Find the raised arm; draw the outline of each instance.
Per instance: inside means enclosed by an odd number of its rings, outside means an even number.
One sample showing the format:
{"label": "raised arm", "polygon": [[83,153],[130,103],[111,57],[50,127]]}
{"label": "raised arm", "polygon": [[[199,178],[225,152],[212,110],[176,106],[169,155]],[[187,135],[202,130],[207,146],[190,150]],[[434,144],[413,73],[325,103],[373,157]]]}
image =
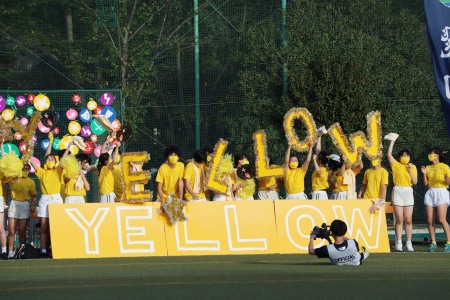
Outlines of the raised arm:
{"label": "raised arm", "polygon": [[285,154],[285,167],[288,167],[289,166],[290,154],[291,153],[292,143],[288,143],[288,147]]}
{"label": "raised arm", "polygon": [[302,166],[303,170],[306,172],[308,170],[309,164],[311,160],[312,154],[313,144],[314,143],[310,142],[309,147],[309,151],[305,161]]}
{"label": "raised arm", "polygon": [[317,161],[317,154],[313,154],[315,155],[312,155],[313,162],[316,173],[320,175],[321,173],[321,169]]}
{"label": "raised arm", "polygon": [[51,154],[52,146],[54,139],[53,131],[50,131],[48,135],[49,143],[49,144],[46,150],[44,158],[45,157],[46,157]]}
{"label": "raised arm", "polygon": [[392,166],[396,161],[392,154],[393,150],[394,142],[395,144],[396,139],[394,139],[390,141],[390,144],[388,150],[387,157],[390,165]]}
{"label": "raised arm", "polygon": [[117,141],[115,146],[115,150],[114,150],[112,155],[110,165],[109,163],[108,167],[111,171],[117,163],[118,165],[118,160],[117,160],[119,148],[120,146],[120,141]]}
{"label": "raised arm", "polygon": [[323,132],[322,131],[318,131],[317,136],[317,141],[315,150],[315,154],[318,155],[321,151],[321,138],[323,134]]}

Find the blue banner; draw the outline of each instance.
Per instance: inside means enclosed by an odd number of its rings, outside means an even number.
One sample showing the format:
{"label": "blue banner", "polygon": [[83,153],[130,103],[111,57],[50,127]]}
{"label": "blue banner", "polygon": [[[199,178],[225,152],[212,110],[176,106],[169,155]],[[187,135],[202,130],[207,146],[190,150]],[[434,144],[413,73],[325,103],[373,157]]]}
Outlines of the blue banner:
{"label": "blue banner", "polygon": [[450,0],[424,0],[426,19],[430,52],[433,66],[436,85],[441,103],[442,110],[444,114],[449,135],[450,135]]}

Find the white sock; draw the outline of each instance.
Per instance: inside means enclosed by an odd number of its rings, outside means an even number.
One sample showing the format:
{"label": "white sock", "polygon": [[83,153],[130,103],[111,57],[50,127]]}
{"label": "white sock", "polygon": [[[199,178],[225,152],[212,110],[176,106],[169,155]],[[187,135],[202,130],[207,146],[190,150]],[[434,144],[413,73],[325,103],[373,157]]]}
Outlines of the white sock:
{"label": "white sock", "polygon": [[41,252],[43,253],[47,253],[47,249],[42,249]]}
{"label": "white sock", "polygon": [[406,241],[406,244],[412,244],[411,241]]}
{"label": "white sock", "polygon": [[397,240],[397,244],[402,244],[402,241],[401,240]]}
{"label": "white sock", "polygon": [[2,253],[6,253],[7,251],[7,247],[1,247],[1,251]]}

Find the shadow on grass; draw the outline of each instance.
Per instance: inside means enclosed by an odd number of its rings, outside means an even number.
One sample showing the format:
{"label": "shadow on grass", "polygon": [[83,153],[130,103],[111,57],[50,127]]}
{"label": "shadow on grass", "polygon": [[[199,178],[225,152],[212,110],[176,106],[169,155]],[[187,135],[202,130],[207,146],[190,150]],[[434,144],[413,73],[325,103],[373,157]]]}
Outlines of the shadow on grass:
{"label": "shadow on grass", "polygon": [[279,265],[290,266],[288,265],[295,266],[331,266],[331,264],[329,261],[309,262],[273,262],[255,261],[246,261],[248,262],[243,262],[244,264],[257,265]]}

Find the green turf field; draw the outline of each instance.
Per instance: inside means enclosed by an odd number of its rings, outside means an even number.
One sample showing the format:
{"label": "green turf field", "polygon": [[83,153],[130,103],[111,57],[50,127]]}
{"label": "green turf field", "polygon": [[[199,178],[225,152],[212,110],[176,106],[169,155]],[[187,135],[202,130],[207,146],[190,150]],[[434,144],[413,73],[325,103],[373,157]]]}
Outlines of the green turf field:
{"label": "green turf field", "polygon": [[339,267],[329,265],[328,260],[306,255],[264,255],[133,258],[69,260],[18,260],[0,261],[0,299],[134,299],[139,298],[154,299],[323,299],[330,297],[341,299],[450,299],[450,253],[442,253],[443,245],[439,245],[438,253],[426,253],[426,245],[415,244],[416,253],[398,253],[372,254],[363,265],[354,267]]}

